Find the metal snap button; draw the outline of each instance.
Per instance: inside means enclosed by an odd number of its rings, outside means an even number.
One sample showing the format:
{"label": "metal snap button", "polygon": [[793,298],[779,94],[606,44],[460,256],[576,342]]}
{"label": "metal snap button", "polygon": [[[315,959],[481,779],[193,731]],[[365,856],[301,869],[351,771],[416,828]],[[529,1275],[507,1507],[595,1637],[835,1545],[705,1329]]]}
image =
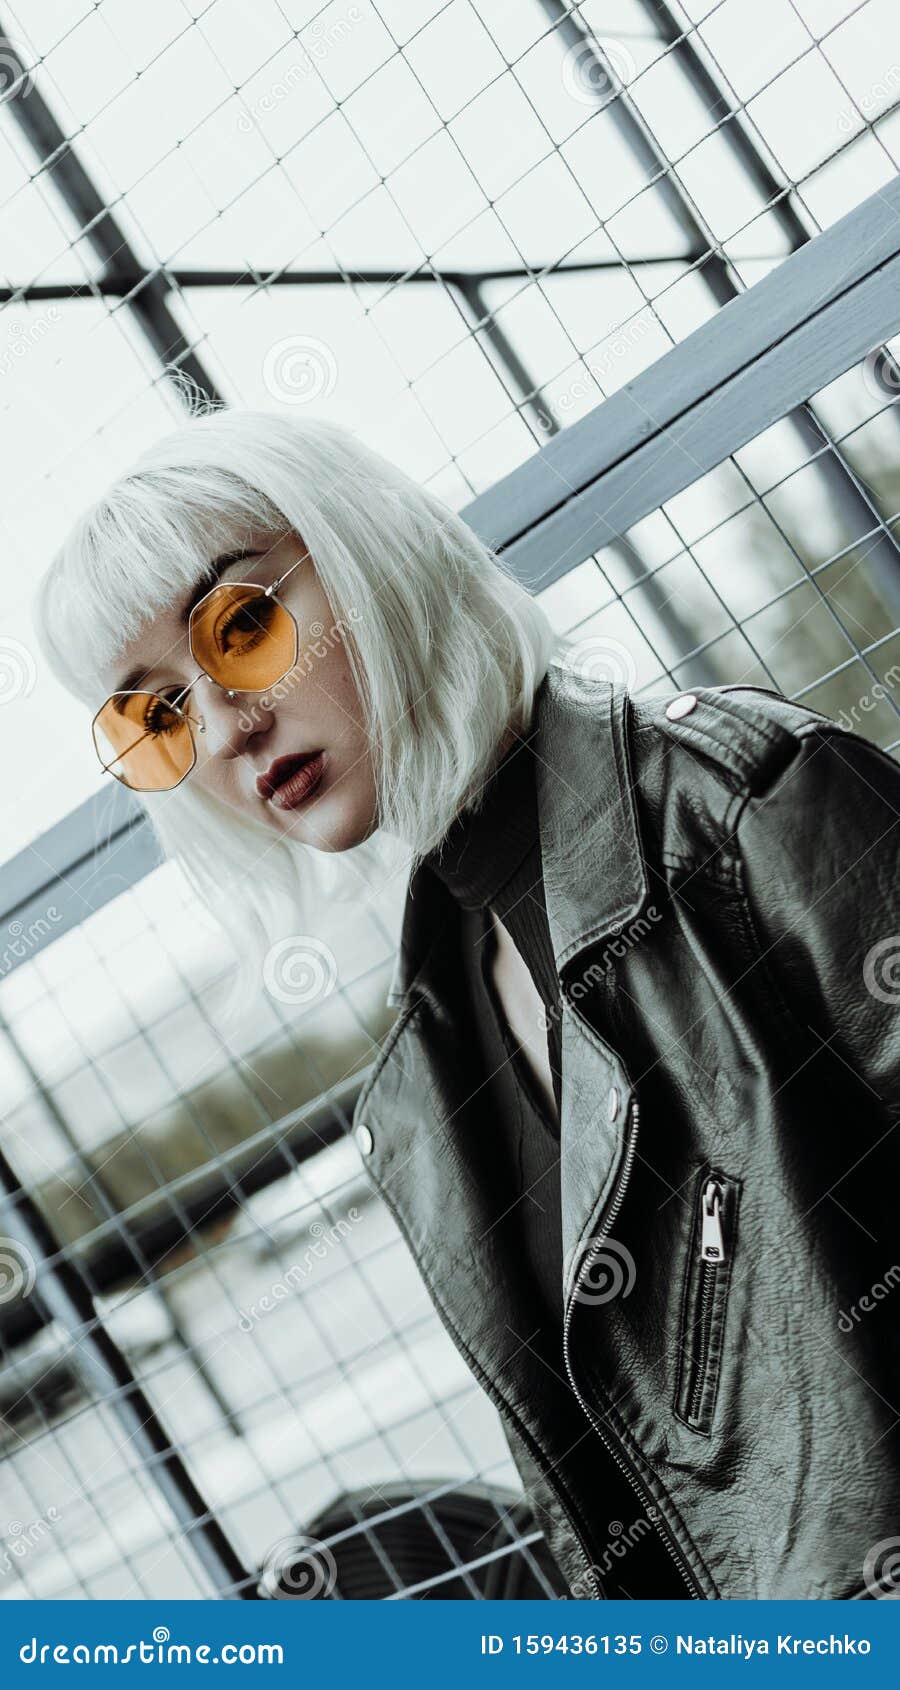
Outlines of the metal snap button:
{"label": "metal snap button", "polygon": [[370,1155],[374,1147],[374,1141],[372,1132],[367,1124],[361,1123],[356,1129],[355,1134],[356,1140],[361,1153],[365,1156]]}
{"label": "metal snap button", "polygon": [[665,710],[666,717],[670,720],[677,720],[690,714],[698,704],[697,696],[692,693],[685,693],[670,701]]}
{"label": "metal snap button", "polygon": [[620,1096],[619,1089],[614,1084],[608,1093],[607,1106],[608,1119],[613,1122],[619,1110]]}

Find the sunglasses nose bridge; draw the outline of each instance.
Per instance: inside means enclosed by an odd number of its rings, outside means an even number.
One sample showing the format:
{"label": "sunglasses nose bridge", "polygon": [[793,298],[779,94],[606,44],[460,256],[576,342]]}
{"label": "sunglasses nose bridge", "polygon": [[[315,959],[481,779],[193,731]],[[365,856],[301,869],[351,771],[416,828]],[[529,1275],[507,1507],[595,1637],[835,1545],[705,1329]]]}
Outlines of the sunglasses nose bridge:
{"label": "sunglasses nose bridge", "polygon": [[226,758],[240,755],[247,737],[261,724],[260,699],[254,695],[227,686],[204,674],[198,677],[192,693],[197,701],[191,716],[195,726],[201,723],[200,732],[205,735],[204,752],[206,757],[220,755]]}

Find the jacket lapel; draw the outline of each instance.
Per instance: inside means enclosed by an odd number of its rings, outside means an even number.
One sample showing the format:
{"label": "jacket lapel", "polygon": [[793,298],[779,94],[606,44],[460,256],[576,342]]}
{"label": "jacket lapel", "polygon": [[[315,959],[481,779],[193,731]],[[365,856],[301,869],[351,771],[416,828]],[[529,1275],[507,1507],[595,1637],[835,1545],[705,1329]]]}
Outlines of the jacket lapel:
{"label": "jacket lapel", "polygon": [[[622,1157],[633,1089],[622,1060],[574,1005],[590,990],[589,953],[637,916],[646,901],[648,886],[633,791],[627,735],[629,701],[625,689],[590,681],[552,664],[540,696],[535,741],[540,831],[547,911],[562,1000],[561,1183],[562,1225],[567,1281],[576,1269],[584,1243],[598,1223]],[[387,1002],[400,1012],[386,1052],[359,1101],[357,1115],[372,1127],[376,1147],[373,1172],[378,1172],[377,1148],[402,1130],[404,1171],[419,1167],[416,1176],[399,1180],[407,1192],[405,1224],[425,1244],[421,1198],[423,1177],[431,1190],[439,1169],[424,1170],[445,1155],[463,1111],[479,1104],[453,1095],[453,1075],[443,1060],[436,1072],[437,1042],[450,1038],[441,966],[448,946],[438,941],[440,930],[459,915],[446,888],[427,870],[418,870],[410,881],[398,954]],[[399,1162],[390,1154],[395,1177]]]}

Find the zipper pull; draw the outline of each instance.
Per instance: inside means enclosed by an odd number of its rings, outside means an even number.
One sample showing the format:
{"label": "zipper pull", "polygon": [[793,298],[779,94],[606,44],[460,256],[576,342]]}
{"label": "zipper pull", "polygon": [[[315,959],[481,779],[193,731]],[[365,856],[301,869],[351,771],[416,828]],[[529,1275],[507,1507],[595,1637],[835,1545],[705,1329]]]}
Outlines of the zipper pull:
{"label": "zipper pull", "polygon": [[713,1263],[722,1263],[725,1258],[725,1250],[721,1216],[721,1188],[714,1179],[709,1179],[704,1188],[702,1198],[701,1248],[701,1260]]}

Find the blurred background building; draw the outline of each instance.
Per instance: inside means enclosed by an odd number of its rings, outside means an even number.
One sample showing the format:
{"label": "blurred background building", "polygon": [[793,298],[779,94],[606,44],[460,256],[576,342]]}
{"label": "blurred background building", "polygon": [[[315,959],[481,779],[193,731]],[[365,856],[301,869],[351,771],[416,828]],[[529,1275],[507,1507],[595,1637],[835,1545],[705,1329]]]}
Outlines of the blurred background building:
{"label": "blurred background building", "polygon": [[335,0],[0,1],[0,396],[4,474],[0,616],[0,1087],[5,1196],[0,1242],[0,1597],[235,1595],[264,1594],[508,1595],[559,1591],[536,1524],[527,1517],[496,1415],[442,1330],[390,1215],[371,1196],[349,1127],[354,1100],[392,1019],[386,1006],[403,886],[354,917],[332,915],[260,984],[256,1005],[226,1037],[213,1009],[230,953],[171,865],[161,865],[138,806],[95,767],[86,720],[42,666],[29,620],[33,588],[75,516],[180,413],[173,368],[224,401],[294,407],[343,422],[462,512],[542,598],[576,668],[644,691],[741,681],[771,687],[848,722],[896,754],[900,668],[900,342],[900,18],[893,0]]}

